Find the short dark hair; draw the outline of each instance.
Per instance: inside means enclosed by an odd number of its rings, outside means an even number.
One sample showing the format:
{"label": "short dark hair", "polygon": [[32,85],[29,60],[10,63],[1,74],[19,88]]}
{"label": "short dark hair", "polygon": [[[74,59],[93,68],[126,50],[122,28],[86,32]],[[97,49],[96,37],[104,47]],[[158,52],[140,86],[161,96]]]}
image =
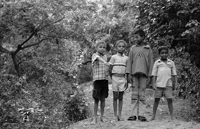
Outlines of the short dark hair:
{"label": "short dark hair", "polygon": [[141,29],[138,30],[134,32],[136,33],[133,34],[138,34],[142,37],[145,37],[145,32]]}
{"label": "short dark hair", "polygon": [[167,50],[168,53],[168,47],[166,46],[160,46],[158,49],[159,55],[162,50]]}
{"label": "short dark hair", "polygon": [[103,41],[96,41],[95,48],[97,48],[100,44],[104,44],[106,47],[106,43]]}

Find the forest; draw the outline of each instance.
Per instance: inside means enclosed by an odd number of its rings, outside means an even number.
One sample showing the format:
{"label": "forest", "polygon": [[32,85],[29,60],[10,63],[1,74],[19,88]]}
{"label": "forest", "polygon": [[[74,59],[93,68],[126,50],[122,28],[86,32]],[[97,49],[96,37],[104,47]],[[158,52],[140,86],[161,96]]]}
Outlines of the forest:
{"label": "forest", "polygon": [[176,86],[177,96],[185,99],[189,99],[194,108],[195,113],[200,117],[200,57],[200,0],[1,0],[0,5],[0,104],[0,129],[51,129],[49,128],[60,129],[66,127],[73,123],[82,120],[91,116],[87,100],[81,87],[81,84],[92,81],[92,68],[90,63],[95,41],[102,40],[107,43],[107,51],[112,54],[115,53],[114,45],[117,40],[122,39],[128,43],[127,53],[131,45],[129,42],[129,33],[139,28],[143,29],[147,35],[145,41],[152,47],[154,54],[154,59],[158,58],[157,48],[162,45],[167,45],[170,49],[170,58],[175,61],[178,71],[178,88]]}

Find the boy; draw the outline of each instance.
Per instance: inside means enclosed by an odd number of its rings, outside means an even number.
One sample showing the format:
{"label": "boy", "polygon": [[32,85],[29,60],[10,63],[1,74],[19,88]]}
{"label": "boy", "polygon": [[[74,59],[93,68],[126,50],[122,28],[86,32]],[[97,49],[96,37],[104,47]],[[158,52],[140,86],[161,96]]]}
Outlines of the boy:
{"label": "boy", "polygon": [[[118,40],[115,45],[117,50],[117,54],[113,55],[110,60],[110,67],[112,83],[113,95],[113,105],[115,121],[120,121],[124,120],[121,116],[122,109],[123,103],[123,99],[124,89],[127,84],[126,81],[127,80],[125,76],[126,76],[125,72],[127,60],[128,60],[128,57],[124,55],[125,47],[126,49],[127,43],[123,40]],[[117,113],[117,107],[118,105],[118,116]],[[117,105],[117,100],[119,102]]]}
{"label": "boy", "polygon": [[109,97],[108,96],[108,72],[109,66],[108,68],[109,63],[107,63],[107,56],[105,55],[106,47],[106,43],[102,41],[100,41],[96,43],[96,54],[95,52],[92,56],[92,60],[93,76],[93,93],[92,95],[94,99],[94,115],[93,119],[92,124],[96,124],[97,122],[97,116],[98,104],[100,100],[101,113],[100,117],[100,121],[103,122],[103,118],[105,105],[105,98]]}
{"label": "boy", "polygon": [[[161,46],[158,50],[160,57],[154,64],[152,72],[153,79],[153,87],[155,90],[155,98],[153,108],[153,115],[151,119],[149,120],[154,120],[155,118],[156,111],[159,103],[160,98],[164,95],[167,99],[169,111],[171,116],[172,121],[173,119],[173,110],[172,97],[173,99],[172,93],[173,89],[177,86],[177,74],[175,65],[173,61],[169,59],[168,58],[168,48],[165,46]],[[174,80],[173,84],[172,85],[172,80]]]}
{"label": "boy", "polygon": [[[137,104],[136,102],[138,101],[135,101],[139,98],[140,101],[144,103],[145,101],[145,90],[147,85],[147,81],[149,81],[149,76],[150,78],[153,64],[153,54],[151,49],[149,45],[145,45],[147,44],[144,42],[145,37],[145,33],[142,29],[136,31],[136,32],[131,34],[132,37],[130,39],[131,44],[136,43],[136,45],[133,45],[130,50],[129,53],[129,58],[127,64],[126,72],[128,77],[129,82],[134,83],[133,84],[132,93],[132,105],[133,103],[132,115],[135,108],[137,106],[139,106],[139,102],[139,100]],[[136,116],[131,116],[131,117],[128,118],[128,120],[136,120],[137,118]],[[143,117],[140,116],[140,118],[138,116],[138,120],[139,119]],[[132,34],[133,34],[135,35],[133,36]],[[139,109],[139,107],[138,107],[138,111]]]}

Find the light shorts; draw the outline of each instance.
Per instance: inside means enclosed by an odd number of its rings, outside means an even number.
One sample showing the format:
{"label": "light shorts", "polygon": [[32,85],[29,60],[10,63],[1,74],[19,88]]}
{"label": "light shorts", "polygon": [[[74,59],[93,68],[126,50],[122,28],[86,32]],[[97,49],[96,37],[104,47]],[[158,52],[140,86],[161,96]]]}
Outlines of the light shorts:
{"label": "light shorts", "polygon": [[163,96],[167,98],[168,99],[169,99],[173,98],[172,91],[173,93],[172,88],[171,86],[166,86],[168,87],[164,88],[157,87],[157,91],[156,89],[154,97],[157,98],[161,98]]}
{"label": "light shorts", "polygon": [[115,91],[119,91],[120,92],[124,91],[124,87],[126,82],[126,78],[124,77],[112,76],[112,90]]}

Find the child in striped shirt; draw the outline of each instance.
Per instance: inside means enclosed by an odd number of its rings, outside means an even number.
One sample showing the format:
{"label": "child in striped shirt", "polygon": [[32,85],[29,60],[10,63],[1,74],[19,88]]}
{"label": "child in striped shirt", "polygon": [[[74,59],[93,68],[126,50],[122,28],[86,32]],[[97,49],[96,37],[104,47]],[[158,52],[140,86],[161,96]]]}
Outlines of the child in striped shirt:
{"label": "child in striped shirt", "polygon": [[[123,99],[124,89],[127,84],[126,73],[126,65],[128,58],[124,53],[125,49],[127,45],[127,43],[123,40],[118,40],[115,45],[117,50],[117,54],[113,55],[110,60],[110,67],[112,83],[113,97],[113,105],[115,121],[120,121],[124,120],[121,116],[122,109],[123,103]],[[118,108],[118,115],[117,112],[117,106]]]}

